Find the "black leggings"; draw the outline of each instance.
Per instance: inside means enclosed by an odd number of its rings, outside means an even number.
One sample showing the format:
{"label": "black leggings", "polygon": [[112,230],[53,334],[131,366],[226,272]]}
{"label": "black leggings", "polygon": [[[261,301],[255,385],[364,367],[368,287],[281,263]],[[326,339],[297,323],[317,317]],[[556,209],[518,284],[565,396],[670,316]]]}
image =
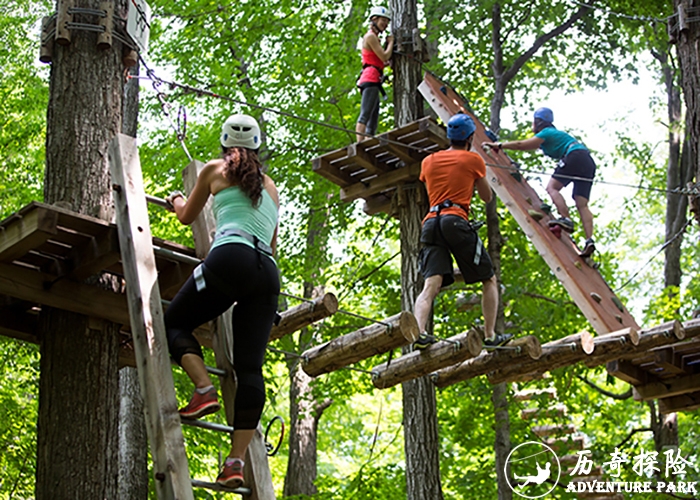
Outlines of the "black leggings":
{"label": "black leggings", "polygon": [[209,280],[204,290],[197,292],[194,279],[191,275],[172,301],[165,314],[165,322],[169,349],[172,356],[179,365],[184,354],[194,354],[202,357],[202,348],[192,333],[195,328],[218,317],[236,303],[232,313],[234,363],[238,384],[235,402],[234,429],[253,429],[257,427],[265,401],[265,390],[262,369],[266,348],[276,312],[280,287],[278,271],[273,261],[247,245],[232,243],[214,248],[205,260],[206,269],[216,275],[219,282],[226,283],[226,291],[216,287]]}

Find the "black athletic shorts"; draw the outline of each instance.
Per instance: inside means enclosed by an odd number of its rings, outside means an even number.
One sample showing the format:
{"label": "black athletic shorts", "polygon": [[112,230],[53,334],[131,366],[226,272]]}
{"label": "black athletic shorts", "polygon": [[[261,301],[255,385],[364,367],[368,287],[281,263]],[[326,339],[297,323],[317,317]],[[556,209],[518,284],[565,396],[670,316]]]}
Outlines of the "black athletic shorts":
{"label": "black athletic shorts", "polygon": [[[423,226],[420,240],[423,245],[420,252],[420,264],[421,272],[424,278],[436,275],[442,275],[443,279],[442,286],[448,286],[454,282],[452,254],[467,284],[486,281],[494,275],[493,265],[487,251],[476,232],[468,221],[458,215],[443,215],[426,220]],[[439,218],[440,228],[436,227]]]}
{"label": "black athletic shorts", "polygon": [[565,186],[573,181],[573,196],[581,196],[589,200],[592,186],[592,182],[596,171],[596,165],[589,152],[581,149],[572,151],[563,158],[559,163],[552,177],[556,179]]}

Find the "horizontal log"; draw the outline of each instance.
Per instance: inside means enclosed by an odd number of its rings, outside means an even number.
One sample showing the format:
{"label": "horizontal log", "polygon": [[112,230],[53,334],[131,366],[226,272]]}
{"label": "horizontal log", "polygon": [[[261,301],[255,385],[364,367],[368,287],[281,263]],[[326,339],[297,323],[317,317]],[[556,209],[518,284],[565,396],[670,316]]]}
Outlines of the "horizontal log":
{"label": "horizontal log", "polygon": [[438,371],[431,374],[431,379],[436,386],[441,388],[491,372],[501,366],[516,364],[522,360],[530,360],[537,359],[542,353],[539,341],[535,336],[525,336],[513,340],[507,345],[508,349],[500,349],[484,351],[478,356],[458,364]]}
{"label": "horizontal log", "polygon": [[415,351],[404,355],[388,363],[377,366],[372,369],[372,380],[375,387],[382,389],[394,386],[402,382],[427,375],[435,370],[478,356],[482,349],[482,342],[481,337],[477,331],[473,329],[438,342],[421,351]]}
{"label": "horizontal log", "polygon": [[558,417],[563,416],[567,414],[567,407],[563,404],[560,403],[553,406],[546,408],[528,408],[521,410],[521,419],[526,420],[532,420],[537,418],[541,418]]}
{"label": "horizontal log", "polygon": [[539,399],[541,397],[549,399],[556,399],[556,388],[545,388],[543,389],[535,389],[523,390],[518,392],[514,394],[514,399],[521,402],[535,399]]}
{"label": "horizontal log", "polygon": [[338,301],[335,295],[331,293],[327,293],[310,302],[306,302],[285,311],[280,314],[281,318],[279,324],[273,327],[270,334],[270,341],[279,339],[284,336],[302,329],[315,322],[333,315],[338,309]]}
{"label": "horizontal log", "polygon": [[551,341],[542,345],[542,356],[537,359],[524,359],[520,362],[501,367],[488,375],[489,381],[493,384],[510,381],[533,380],[527,376],[532,372],[539,374],[577,362],[581,357],[589,355],[594,349],[593,337],[588,331],[584,331],[561,339]]}
{"label": "horizontal log", "polygon": [[412,313],[404,311],[380,323],[374,324],[342,336],[308,350],[302,354],[302,368],[308,375],[313,377],[345,367],[353,363],[413,342],[418,338],[419,330],[417,322]]}
{"label": "horizontal log", "polygon": [[541,437],[547,437],[563,435],[568,434],[573,434],[576,430],[574,424],[557,424],[553,425],[546,425],[534,426],[530,429],[536,436]]}

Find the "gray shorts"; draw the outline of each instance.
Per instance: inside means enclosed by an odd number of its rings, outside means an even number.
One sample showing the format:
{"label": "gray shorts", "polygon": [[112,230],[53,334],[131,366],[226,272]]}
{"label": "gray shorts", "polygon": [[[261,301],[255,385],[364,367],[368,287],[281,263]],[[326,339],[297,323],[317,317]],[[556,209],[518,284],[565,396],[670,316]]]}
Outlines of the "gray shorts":
{"label": "gray shorts", "polygon": [[444,215],[439,217],[441,228],[437,227],[438,217],[427,220],[423,226],[420,240],[423,245],[420,252],[420,262],[421,272],[424,278],[436,275],[442,275],[443,279],[442,286],[448,286],[454,282],[452,255],[464,278],[466,284],[488,281],[494,274],[493,266],[490,257],[478,235],[469,222],[457,215]]}

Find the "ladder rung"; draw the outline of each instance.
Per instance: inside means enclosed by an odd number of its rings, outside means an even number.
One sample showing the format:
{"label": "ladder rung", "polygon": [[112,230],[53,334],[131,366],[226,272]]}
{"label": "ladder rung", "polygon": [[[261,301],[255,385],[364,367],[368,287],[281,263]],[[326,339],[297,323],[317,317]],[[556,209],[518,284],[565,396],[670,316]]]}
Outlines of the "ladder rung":
{"label": "ladder rung", "polygon": [[226,370],[214,367],[209,366],[205,366],[208,373],[216,375],[221,377],[225,377],[227,374]]}
{"label": "ladder rung", "polygon": [[193,265],[197,266],[201,263],[201,259],[168,249],[153,245],[153,250],[155,254],[159,256],[173,259],[184,263]]}
{"label": "ladder rung", "polygon": [[200,420],[189,419],[181,417],[181,422],[183,425],[187,425],[206,429],[219,432],[230,433],[234,432],[234,428],[226,425]]}
{"label": "ladder rung", "polygon": [[233,489],[231,488],[227,488],[216,483],[214,483],[192,479],[191,482],[193,487],[197,487],[204,488],[216,491],[227,492],[239,494],[244,496],[248,496],[252,493],[250,488],[241,487]]}

